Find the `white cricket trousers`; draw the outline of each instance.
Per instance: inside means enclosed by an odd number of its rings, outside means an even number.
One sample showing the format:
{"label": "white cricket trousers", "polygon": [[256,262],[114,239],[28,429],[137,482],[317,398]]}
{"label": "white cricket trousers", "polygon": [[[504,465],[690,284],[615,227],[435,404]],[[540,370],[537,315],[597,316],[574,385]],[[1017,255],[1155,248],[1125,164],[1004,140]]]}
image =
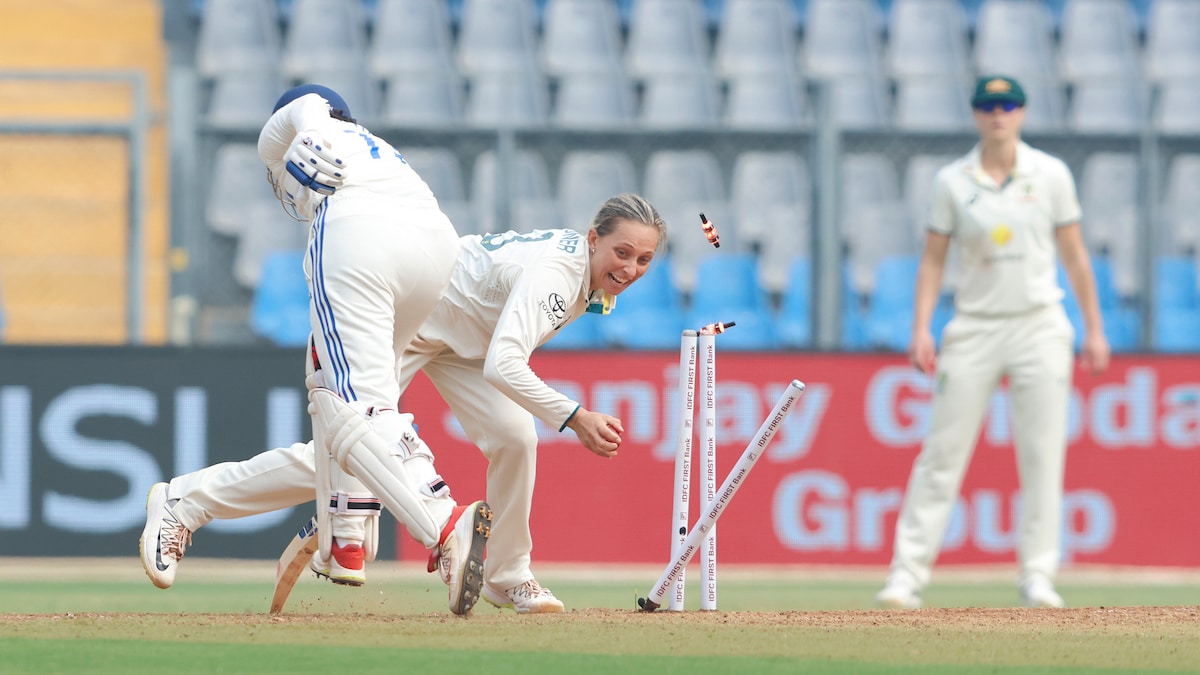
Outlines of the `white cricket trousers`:
{"label": "white cricket trousers", "polygon": [[[389,410],[371,426],[396,441],[398,404],[403,389],[397,379],[395,365],[448,287],[460,245],[456,230],[433,199],[416,203],[360,188],[343,188],[322,203],[312,221],[305,266],[310,288],[310,318],[325,385],[361,412],[371,407]],[[373,496],[360,481],[331,461],[331,493],[352,496]],[[432,457],[405,458],[406,466],[417,490],[437,478]],[[364,517],[335,518],[332,535],[360,541],[366,537]],[[436,523],[445,523],[455,505],[450,499],[425,500]]]}
{"label": "white cricket trousers", "polygon": [[923,447],[914,463],[898,520],[889,580],[905,583],[919,590],[927,586],[965,471],[976,444],[988,401],[1003,376],[1008,376],[1013,434],[1021,496],[1017,543],[1020,583],[1039,576],[1053,581],[1060,559],[1061,514],[1068,408],[1073,366],[1073,329],[1060,304],[1056,303],[1015,317],[988,317],[957,314],[945,328],[937,361],[930,425]]}
{"label": "white cricket trousers", "polygon": [[[450,352],[426,354],[407,352],[398,367],[399,381],[404,389],[419,370],[424,372],[447,403],[467,435],[488,459],[486,498],[494,513],[485,566],[485,581],[500,589],[512,588],[534,578],[530,566],[532,539],[529,523],[535,479],[537,439],[533,416],[487,382],[483,375],[483,360],[466,360]],[[172,509],[187,529],[195,531],[215,518],[239,518],[313,501],[315,482],[312,442],[270,450],[244,461],[219,463],[172,479],[168,497],[180,500]],[[333,515],[335,535],[341,528],[362,527],[362,517]]]}

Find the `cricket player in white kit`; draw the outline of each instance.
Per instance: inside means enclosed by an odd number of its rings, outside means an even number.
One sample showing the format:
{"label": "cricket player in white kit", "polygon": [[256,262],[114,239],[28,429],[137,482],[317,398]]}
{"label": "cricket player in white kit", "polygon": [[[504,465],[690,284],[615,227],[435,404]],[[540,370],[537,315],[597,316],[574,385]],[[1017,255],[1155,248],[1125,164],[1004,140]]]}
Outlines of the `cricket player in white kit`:
{"label": "cricket player in white kit", "polygon": [[[364,559],[373,558],[379,499],[437,558],[450,591],[450,609],[464,615],[478,598],[489,511],[484,502],[458,506],[433,467],[433,456],[416,435],[411,416],[396,410],[404,385],[397,378],[395,363],[446,290],[459,248],[458,235],[427,185],[392,146],[355,122],[345,101],[336,92],[319,85],[303,85],[283,93],[261,132],[257,148],[277,197],[292,217],[311,223],[305,263],[316,368],[307,379],[315,437],[320,439],[316,469],[319,518],[330,514],[370,514],[375,517],[333,518],[321,551],[330,559],[330,578],[343,584],[362,584]],[[142,543],[144,566],[155,585],[169,586],[174,573],[172,559],[187,542],[161,539],[170,512],[168,491],[157,485],[148,498],[148,520]]]}
{"label": "cricket player in white kit", "polygon": [[[1060,560],[1061,511],[1069,397],[1072,379],[1074,332],[1061,304],[1063,293],[1056,280],[1056,254],[1061,260],[1083,313],[1086,334],[1082,343],[1081,366],[1095,373],[1107,367],[1109,357],[1090,260],[1080,232],[1080,209],[1071,172],[1061,160],[1028,146],[1020,138],[1026,100],[1022,87],[1010,77],[994,76],[979,79],[971,104],[982,141],[970,153],[942,169],[935,178],[928,229],[916,281],[914,316],[909,357],[915,367],[936,377],[929,431],[913,467],[897,523],[891,571],[885,588],[875,597],[880,605],[896,608],[918,608],[975,444],[989,398],[1003,377],[1008,378],[1022,506],[1018,525],[1019,585],[1022,603],[1034,607],[1062,607],[1064,602],[1052,586]],[[955,295],[956,313],[944,330],[939,355],[929,325],[940,290],[947,251],[952,238],[959,247],[960,273]]]}
{"label": "cricket player in white kit", "polygon": [[[624,431],[620,419],[587,409],[544,383],[529,367],[531,352],[585,312],[609,313],[617,295],[642,276],[665,241],[665,225],[655,209],[642,197],[628,194],[612,197],[600,208],[587,235],[564,229],[465,236],[445,295],[395,364],[402,390],[420,370],[429,377],[470,438],[488,459],[487,497],[494,514],[488,546],[483,597],[496,606],[513,608],[519,613],[562,612],[563,605],[550,590],[539,585],[531,570],[532,537],[529,521],[535,478],[537,440],[534,417],[557,430],[573,429],[584,447],[600,457],[615,457]],[[176,501],[170,509],[183,538],[215,518],[236,518],[311,501],[314,479],[312,442],[268,451],[242,462],[220,464],[172,479],[167,493]],[[336,513],[334,523],[362,516]]]}

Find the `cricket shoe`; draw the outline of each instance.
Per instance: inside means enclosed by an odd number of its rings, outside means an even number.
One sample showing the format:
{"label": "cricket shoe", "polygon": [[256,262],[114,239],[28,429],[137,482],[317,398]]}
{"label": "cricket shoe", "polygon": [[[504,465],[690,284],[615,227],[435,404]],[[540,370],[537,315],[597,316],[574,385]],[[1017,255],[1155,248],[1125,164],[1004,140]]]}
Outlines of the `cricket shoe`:
{"label": "cricket shoe", "polygon": [[919,609],[922,605],[922,601],[917,591],[908,584],[897,581],[889,581],[885,586],[875,597],[876,604],[883,608],[892,609]]}
{"label": "cricket shoe", "polygon": [[523,584],[502,591],[489,584],[484,584],[482,592],[483,597],[491,604],[499,608],[513,608],[518,614],[559,613],[564,611],[564,604],[547,588],[541,587],[536,580],[529,580]]}
{"label": "cricket shoe", "polygon": [[349,543],[344,546],[340,545],[335,539],[332,546],[330,560],[326,560],[315,554],[310,562],[310,569],[319,577],[328,578],[332,583],[351,586],[362,586],[365,582],[364,550],[362,545],[357,543]]}
{"label": "cricket shoe", "polygon": [[488,504],[483,500],[455,507],[440,537],[439,543],[433,550],[429,558],[428,571],[437,570],[441,578],[449,587],[449,607],[451,612],[457,615],[465,615],[473,608],[480,595],[482,583],[484,546],[490,534],[492,512]]}
{"label": "cricket shoe", "polygon": [[1047,579],[1040,577],[1036,577],[1022,584],[1020,591],[1021,600],[1024,607],[1037,608],[1063,608],[1065,604],[1063,598],[1056,592],[1052,583]]}
{"label": "cricket shoe", "polygon": [[192,533],[173,514],[172,507],[180,500],[176,499],[168,499],[168,483],[160,482],[154,484],[149,491],[146,505],[147,519],[139,544],[142,562],[145,572],[155,586],[165,589],[172,585],[180,562],[191,542]]}

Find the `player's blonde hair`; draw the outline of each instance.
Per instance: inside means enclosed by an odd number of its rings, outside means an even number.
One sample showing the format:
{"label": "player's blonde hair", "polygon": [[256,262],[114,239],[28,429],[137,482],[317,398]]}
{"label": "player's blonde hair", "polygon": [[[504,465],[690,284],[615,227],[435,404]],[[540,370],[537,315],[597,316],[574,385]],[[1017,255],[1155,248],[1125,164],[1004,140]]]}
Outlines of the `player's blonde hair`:
{"label": "player's blonde hair", "polygon": [[630,193],[623,193],[610,198],[602,205],[593,219],[592,227],[601,238],[615,231],[618,221],[629,220],[656,228],[658,232],[658,241],[655,252],[660,251],[665,247],[667,232],[665,222],[654,207],[643,197]]}

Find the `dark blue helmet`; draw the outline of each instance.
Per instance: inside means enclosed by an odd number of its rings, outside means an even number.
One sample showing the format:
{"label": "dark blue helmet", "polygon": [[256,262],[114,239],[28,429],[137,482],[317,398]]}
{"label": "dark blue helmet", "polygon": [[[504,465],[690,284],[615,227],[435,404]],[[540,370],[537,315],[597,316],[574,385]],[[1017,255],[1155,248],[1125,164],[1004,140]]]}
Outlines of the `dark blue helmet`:
{"label": "dark blue helmet", "polygon": [[277,112],[281,108],[298,98],[308,94],[317,94],[326,100],[332,110],[340,110],[345,117],[351,117],[350,108],[342,97],[330,88],[315,84],[305,84],[293,88],[282,94],[275,104],[273,112]]}

